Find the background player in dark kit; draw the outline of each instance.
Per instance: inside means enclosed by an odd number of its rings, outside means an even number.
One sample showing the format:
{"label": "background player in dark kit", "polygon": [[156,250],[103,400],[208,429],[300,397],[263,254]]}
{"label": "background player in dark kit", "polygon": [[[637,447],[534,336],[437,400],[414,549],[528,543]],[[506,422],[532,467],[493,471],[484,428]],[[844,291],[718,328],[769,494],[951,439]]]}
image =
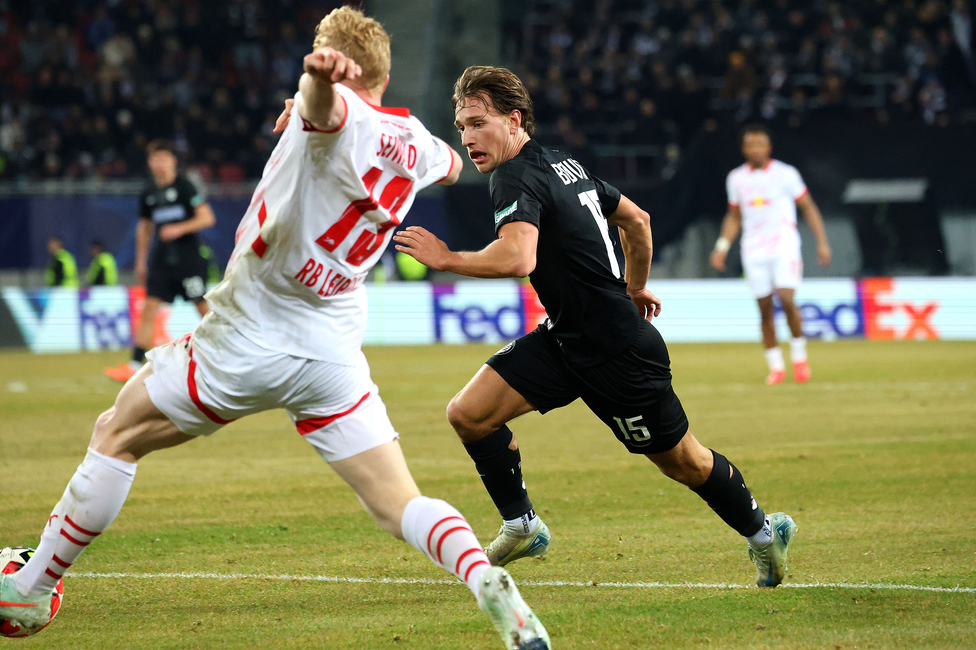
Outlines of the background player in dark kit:
{"label": "background player in dark kit", "polygon": [[[776,587],[785,575],[787,548],[797,526],[783,512],[767,516],[757,505],[738,470],[723,456],[702,446],[691,432],[683,409],[671,386],[670,364],[664,340],[649,321],[660,313],[661,303],[646,287],[652,249],[649,215],[613,187],[596,178],[566,154],[546,149],[530,138],[534,128],[531,99],[518,78],[506,69],[477,66],[468,68],[456,83],[453,101],[462,143],[479,172],[489,173],[497,239],[479,252],[454,252],[424,228],[412,227],[396,235],[397,247],[433,269],[486,278],[528,276],[548,314],[547,323],[497,352],[450,403],[447,416],[472,459],[504,521],[497,538],[485,549],[493,564],[546,553],[551,539],[547,527],[535,513],[523,482],[518,445],[506,423],[532,410],[549,411],[581,398],[631,452],[646,455],[665,475],[690,487],[729,525],[747,539],[759,586]],[[621,274],[607,224],[618,226],[626,265]]]}
{"label": "background player in dark kit", "polygon": [[[105,371],[108,376],[122,382],[128,381],[145,362],[145,351],[153,347],[154,322],[159,308],[163,303],[171,303],[178,296],[195,303],[201,316],[207,313],[208,307],[204,297],[208,272],[208,262],[200,253],[201,246],[198,231],[214,226],[216,221],[213,211],[195,185],[177,172],[177,160],[174,146],[168,142],[156,139],[147,146],[148,165],[153,177],[140,196],[140,221],[137,227],[135,272],[139,282],[146,285],[147,296],[136,332],[131,361]],[[148,251],[155,233],[155,244],[150,260]]]}

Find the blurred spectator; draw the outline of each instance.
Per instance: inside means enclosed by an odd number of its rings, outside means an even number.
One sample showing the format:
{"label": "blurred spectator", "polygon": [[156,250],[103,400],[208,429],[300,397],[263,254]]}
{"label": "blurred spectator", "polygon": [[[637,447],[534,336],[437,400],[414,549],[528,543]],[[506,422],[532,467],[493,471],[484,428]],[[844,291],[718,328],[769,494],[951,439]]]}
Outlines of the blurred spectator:
{"label": "blurred spectator", "polygon": [[116,260],[112,254],[105,250],[104,245],[100,240],[95,240],[91,242],[90,253],[92,260],[86,272],[86,282],[88,286],[102,286],[115,285],[118,280],[118,276]]}
{"label": "blurred spectator", "polygon": [[79,281],[77,267],[74,257],[66,250],[60,237],[54,236],[47,241],[47,248],[50,256],[48,266],[45,272],[45,278],[47,286],[79,287]]}

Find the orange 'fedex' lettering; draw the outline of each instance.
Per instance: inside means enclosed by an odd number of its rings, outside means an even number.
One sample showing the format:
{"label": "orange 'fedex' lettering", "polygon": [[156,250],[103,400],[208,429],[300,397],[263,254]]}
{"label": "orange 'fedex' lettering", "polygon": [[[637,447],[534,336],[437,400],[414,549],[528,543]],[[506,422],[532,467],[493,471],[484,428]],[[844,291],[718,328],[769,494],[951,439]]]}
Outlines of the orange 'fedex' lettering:
{"label": "orange 'fedex' lettering", "polygon": [[[909,339],[939,339],[940,335],[931,321],[939,306],[939,302],[929,302],[919,306],[906,301],[892,300],[890,295],[894,290],[894,281],[890,278],[869,278],[861,281],[860,288],[862,299],[866,338],[876,340]],[[907,329],[903,332],[897,332],[895,328],[882,322],[883,318],[893,316],[898,312],[903,312],[909,321]]]}

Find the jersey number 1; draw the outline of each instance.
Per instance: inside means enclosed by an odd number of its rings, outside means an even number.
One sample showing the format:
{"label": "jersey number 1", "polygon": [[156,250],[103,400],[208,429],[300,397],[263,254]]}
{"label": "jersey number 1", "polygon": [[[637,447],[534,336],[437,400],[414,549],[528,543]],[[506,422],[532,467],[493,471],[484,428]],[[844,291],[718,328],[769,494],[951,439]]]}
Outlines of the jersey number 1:
{"label": "jersey number 1", "polygon": [[351,248],[345,260],[354,266],[361,265],[378,250],[385,240],[385,233],[400,224],[398,213],[409,196],[413,183],[409,178],[393,177],[382,190],[379,200],[374,198],[374,190],[382,174],[382,169],[373,167],[361,178],[369,195],[367,198],[354,201],[345,209],[339,220],[315,241],[326,250],[332,253],[345,240],[364,214],[381,208],[389,211],[390,220],[376,226],[375,233],[368,230],[363,231]]}
{"label": "jersey number 1", "polygon": [[613,249],[613,245],[609,235],[608,224],[606,219],[603,215],[598,195],[596,190],[590,190],[579,193],[578,197],[582,205],[588,208],[595,220],[599,229],[606,247],[611,267],[614,277],[619,278],[620,274],[619,264]]}

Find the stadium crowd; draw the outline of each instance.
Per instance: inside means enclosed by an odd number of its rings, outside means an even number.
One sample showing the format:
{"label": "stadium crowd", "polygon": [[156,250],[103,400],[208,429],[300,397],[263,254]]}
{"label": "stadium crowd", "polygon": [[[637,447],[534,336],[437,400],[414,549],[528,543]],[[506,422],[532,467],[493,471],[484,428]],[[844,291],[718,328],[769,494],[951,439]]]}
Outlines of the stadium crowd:
{"label": "stadium crowd", "polygon": [[[938,126],[973,118],[976,72],[973,12],[965,0],[613,0],[503,0],[502,49],[534,94],[540,138],[547,144],[563,146],[592,162],[594,151],[611,144],[650,151],[659,170],[672,163],[696,132],[724,121],[760,120],[797,127],[813,121],[850,120],[883,123],[911,120]],[[174,138],[183,159],[209,180],[235,181],[259,176],[274,139],[270,130],[284,98],[293,92],[311,36],[304,29],[341,0],[228,0],[216,3],[193,0],[35,0],[29,3],[0,0],[0,178],[117,178],[143,175],[145,143],[156,137]]]}
{"label": "stadium crowd", "polygon": [[973,112],[976,83],[973,13],[965,0],[658,0],[607,0],[567,2],[535,0],[520,17],[508,12],[505,50],[517,58],[517,70],[532,90],[542,139],[582,152],[610,144],[662,149],[661,163],[672,160],[700,128],[713,128],[717,123],[754,121],[800,127],[811,122],[849,120],[883,124],[916,120],[935,126],[976,119]]}
{"label": "stadium crowd", "polygon": [[236,181],[260,176],[274,139],[271,131],[284,99],[292,95],[313,36],[308,28],[334,7],[350,2],[300,0],[200,2],[194,0],[0,1],[0,178],[121,178],[145,175],[145,144],[158,136],[174,139],[184,161],[194,166],[206,180]]}

